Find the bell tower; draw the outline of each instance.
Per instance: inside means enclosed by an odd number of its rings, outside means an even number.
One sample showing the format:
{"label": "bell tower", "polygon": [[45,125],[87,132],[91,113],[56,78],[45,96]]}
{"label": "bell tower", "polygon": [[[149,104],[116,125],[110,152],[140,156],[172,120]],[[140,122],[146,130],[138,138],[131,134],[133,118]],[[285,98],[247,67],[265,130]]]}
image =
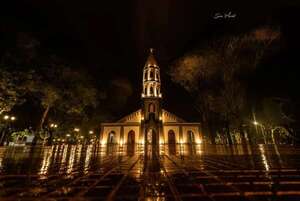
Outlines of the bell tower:
{"label": "bell tower", "polygon": [[161,90],[160,69],[155,58],[154,54],[154,50],[155,49],[151,48],[143,70],[143,89],[141,94],[142,104],[142,114],[141,127],[144,134],[144,145],[152,145],[152,150],[159,151],[159,137],[162,132],[162,118],[161,120],[162,112],[161,103],[162,97]]}

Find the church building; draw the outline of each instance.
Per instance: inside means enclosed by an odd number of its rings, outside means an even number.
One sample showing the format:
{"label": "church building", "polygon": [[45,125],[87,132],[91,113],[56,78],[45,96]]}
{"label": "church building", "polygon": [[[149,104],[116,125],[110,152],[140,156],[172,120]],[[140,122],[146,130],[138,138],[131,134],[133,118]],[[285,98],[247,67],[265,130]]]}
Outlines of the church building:
{"label": "church building", "polygon": [[197,122],[188,122],[180,118],[168,111],[162,108],[163,96],[161,92],[161,84],[160,69],[154,55],[153,49],[150,49],[149,55],[143,69],[143,76],[142,80],[143,88],[141,94],[141,108],[138,110],[124,117],[118,121],[113,123],[101,123],[101,145],[112,144],[121,144],[119,145],[128,144],[172,144],[183,143],[198,144],[202,142],[201,124]]}

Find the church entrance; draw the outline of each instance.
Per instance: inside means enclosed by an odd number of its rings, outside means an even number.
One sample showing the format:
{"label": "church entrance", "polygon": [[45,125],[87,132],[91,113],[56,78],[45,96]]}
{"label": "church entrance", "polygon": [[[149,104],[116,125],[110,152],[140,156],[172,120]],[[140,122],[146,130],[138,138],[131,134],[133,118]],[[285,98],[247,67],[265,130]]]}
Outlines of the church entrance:
{"label": "church entrance", "polygon": [[158,151],[159,147],[158,145],[159,145],[156,131],[153,129],[151,128],[147,130],[145,138],[145,150],[146,150],[150,153]]}
{"label": "church entrance", "polygon": [[188,148],[187,150],[189,155],[193,155],[196,154],[195,140],[195,136],[193,132],[189,130],[187,133],[188,135],[187,134],[188,140]]}
{"label": "church entrance", "polygon": [[195,142],[195,137],[193,132],[189,130],[187,133],[188,134],[187,138],[188,136],[188,143],[190,144],[194,144]]}
{"label": "church entrance", "polygon": [[127,144],[131,145],[135,144],[135,133],[132,129],[131,131],[129,131],[127,140]]}
{"label": "church entrance", "polygon": [[175,144],[176,142],[175,136],[175,132],[173,130],[169,130],[168,133],[168,143],[171,144]]}
{"label": "church entrance", "polygon": [[156,133],[153,129],[149,129],[147,132],[146,139],[146,144],[150,145],[155,144],[156,144],[156,139],[157,141],[156,137]]}
{"label": "church entrance", "polygon": [[134,152],[135,148],[135,132],[132,130],[131,129],[128,133],[127,140],[127,154],[130,156],[132,156]]}
{"label": "church entrance", "polygon": [[169,130],[168,133],[168,148],[169,154],[174,155],[176,154],[176,145],[175,132],[173,130]]}
{"label": "church entrance", "polygon": [[107,144],[114,144],[115,142],[115,132],[113,131],[111,131],[108,136]]}

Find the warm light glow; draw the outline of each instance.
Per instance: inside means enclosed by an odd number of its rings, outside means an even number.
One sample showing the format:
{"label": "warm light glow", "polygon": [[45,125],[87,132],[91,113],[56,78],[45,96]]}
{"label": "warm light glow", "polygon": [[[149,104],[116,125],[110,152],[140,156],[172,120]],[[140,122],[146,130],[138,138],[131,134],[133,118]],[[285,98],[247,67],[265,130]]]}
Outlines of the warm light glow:
{"label": "warm light glow", "polygon": [[50,126],[52,128],[57,128],[59,126],[57,124],[53,123],[51,123]]}
{"label": "warm light glow", "polygon": [[261,153],[262,162],[264,166],[266,171],[269,171],[270,167],[268,163],[268,161],[265,154],[265,150],[263,145],[261,143],[259,146],[259,149]]}
{"label": "warm light glow", "polygon": [[7,116],[6,114],[3,119],[6,120],[10,119],[9,118],[8,114]]}
{"label": "warm light glow", "polygon": [[11,119],[12,121],[16,120],[16,117],[12,116]]}
{"label": "warm light glow", "polygon": [[85,137],[81,135],[80,138],[83,139]]}
{"label": "warm light glow", "polygon": [[66,134],[66,137],[70,137],[70,134]]}
{"label": "warm light glow", "polygon": [[91,129],[89,132],[89,134],[93,134],[94,133]]}
{"label": "warm light glow", "polygon": [[254,125],[258,125],[259,123],[256,121],[253,122]]}
{"label": "warm light glow", "polygon": [[75,133],[76,132],[79,132],[81,130],[78,128],[74,128]]}

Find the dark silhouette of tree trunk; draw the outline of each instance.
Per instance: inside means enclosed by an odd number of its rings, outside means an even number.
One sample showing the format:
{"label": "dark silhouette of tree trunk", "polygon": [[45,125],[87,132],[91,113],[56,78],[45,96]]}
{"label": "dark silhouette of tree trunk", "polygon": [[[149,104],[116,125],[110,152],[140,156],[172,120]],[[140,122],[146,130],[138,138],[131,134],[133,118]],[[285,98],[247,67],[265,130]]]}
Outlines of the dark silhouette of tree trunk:
{"label": "dark silhouette of tree trunk", "polygon": [[43,126],[44,123],[48,114],[50,109],[50,105],[47,105],[44,111],[41,119],[37,130],[39,131],[42,130]]}
{"label": "dark silhouette of tree trunk", "polygon": [[47,105],[43,113],[42,117],[38,126],[36,130],[32,144],[34,146],[36,145],[38,138],[38,136],[37,136],[42,129],[43,127],[43,125],[46,119],[50,109],[50,105]]}

